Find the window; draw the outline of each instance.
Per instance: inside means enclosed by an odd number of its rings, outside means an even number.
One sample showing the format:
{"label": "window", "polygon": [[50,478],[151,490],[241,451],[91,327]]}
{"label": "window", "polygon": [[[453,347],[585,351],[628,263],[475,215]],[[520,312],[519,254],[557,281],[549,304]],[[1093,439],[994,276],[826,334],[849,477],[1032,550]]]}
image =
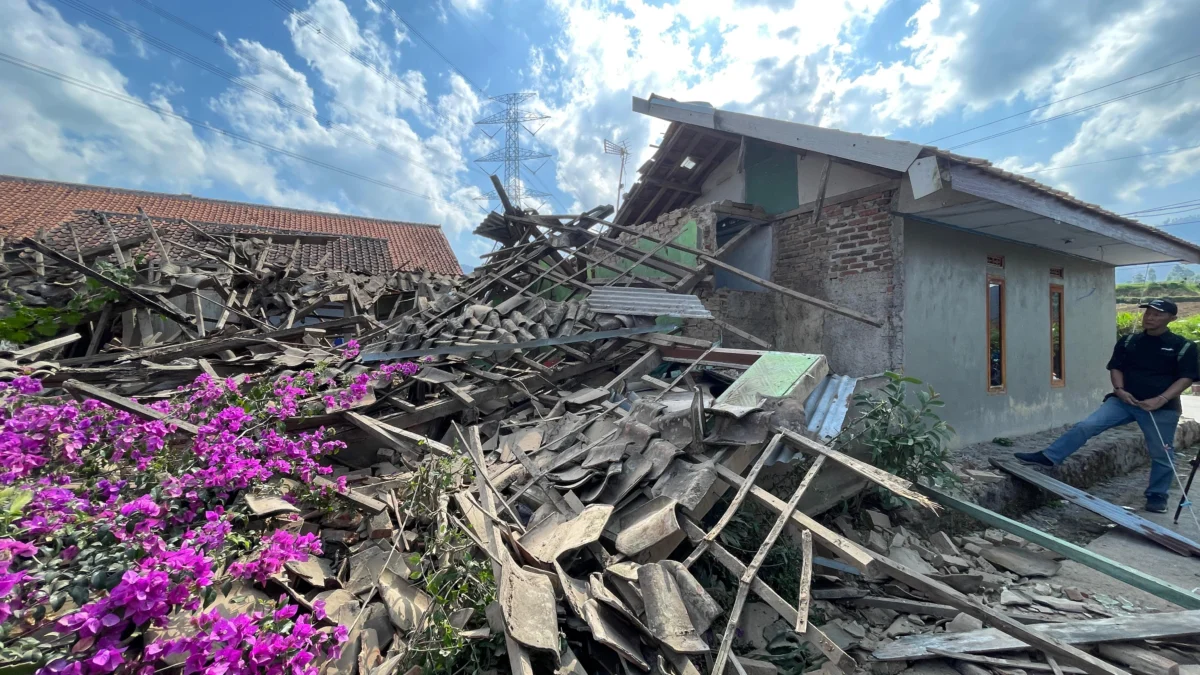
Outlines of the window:
{"label": "window", "polygon": [[1056,387],[1065,386],[1065,354],[1064,331],[1065,322],[1064,293],[1063,285],[1051,285],[1049,297],[1050,314],[1051,386]]}
{"label": "window", "polygon": [[1005,315],[1004,278],[989,277],[987,281],[987,331],[988,353],[988,392],[1001,393],[1005,391]]}
{"label": "window", "polygon": [[1054,278],[1058,278],[1060,279],[1064,278],[1064,272],[1063,268],[1059,267],[1051,267],[1050,270],[1050,276]]}
{"label": "window", "polygon": [[1003,268],[1005,263],[1005,258],[1001,255],[987,255],[987,265],[994,267]]}

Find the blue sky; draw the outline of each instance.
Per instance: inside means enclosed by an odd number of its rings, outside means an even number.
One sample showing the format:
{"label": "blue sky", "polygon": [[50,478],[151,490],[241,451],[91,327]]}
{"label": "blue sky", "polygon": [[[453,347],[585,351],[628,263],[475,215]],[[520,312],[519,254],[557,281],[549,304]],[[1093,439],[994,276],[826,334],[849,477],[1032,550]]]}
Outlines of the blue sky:
{"label": "blue sky", "polygon": [[[489,244],[469,233],[490,205],[476,199],[491,188],[487,176],[473,160],[500,145],[473,122],[498,109],[487,97],[514,91],[537,91],[530,108],[550,116],[535,138],[521,139],[554,156],[525,182],[553,195],[542,211],[580,210],[614,200],[619,162],[601,151],[604,138],[629,141],[633,169],[648,157],[664,125],[630,112],[630,97],[653,93],[781,118],[937,145],[1021,171],[1121,214],[1199,198],[1200,136],[1200,76],[1200,54],[1192,32],[1200,22],[1200,3],[1147,0],[960,2],[949,0],[714,0],[703,2],[571,0],[439,0],[423,3],[375,0],[207,0],[0,0],[0,86],[7,94],[0,112],[0,173],[173,192],[442,224],[463,264],[472,265]],[[1200,220],[1200,206],[1144,217],[1147,223]],[[977,143],[973,140],[1091,106],[1095,107]],[[1200,223],[1168,227],[1175,234],[1200,241]],[[961,135],[947,136],[1037,106],[1041,109]],[[200,125],[228,130],[235,139]]]}

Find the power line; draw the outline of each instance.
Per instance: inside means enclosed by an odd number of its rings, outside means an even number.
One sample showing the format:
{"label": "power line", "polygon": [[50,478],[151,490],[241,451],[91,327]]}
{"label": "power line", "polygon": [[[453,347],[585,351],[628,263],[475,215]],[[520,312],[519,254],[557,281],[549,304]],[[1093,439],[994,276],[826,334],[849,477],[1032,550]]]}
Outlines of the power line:
{"label": "power line", "polygon": [[402,23],[405,27],[432,50],[469,84],[475,91],[484,96],[487,96],[485,90],[477,85],[440,50],[409,22],[405,19],[385,0],[382,3],[391,13],[394,17]]}
{"label": "power line", "polygon": [[1145,93],[1183,82],[1200,76],[1200,71],[1185,76],[1092,104],[1020,126],[963,143],[952,146],[948,149],[953,150],[996,138],[1050,122],[1082,112],[1098,108],[1111,103],[1127,99]]}
{"label": "power line", "polygon": [[1193,199],[1174,203],[1150,207],[1125,213],[1120,215],[1127,216],[1149,214],[1152,212],[1175,209],[1183,207],[1188,208],[1194,208],[1200,205],[1200,199]]}
{"label": "power line", "polygon": [[[78,0],[56,0],[128,34],[144,43],[210,72],[299,115],[305,116],[330,129],[354,138],[387,154],[449,180],[458,180],[455,176],[437,170],[408,156],[395,151],[386,145],[350,127],[340,124],[290,100],[286,97],[259,86],[191,53],[107,14]],[[185,21],[163,10],[160,15],[169,15],[172,20]],[[248,57],[252,61],[267,68],[261,61]],[[141,4],[152,4],[145,0],[133,0]],[[280,76],[285,74],[273,68]]]}
{"label": "power line", "polygon": [[1180,60],[1149,70],[1082,92],[1059,99],[973,127],[928,141],[926,146],[945,139],[960,135],[1018,117],[1085,95],[1165,69],[1200,57],[1200,53]]}
{"label": "power line", "polygon": [[1073,168],[1098,164],[1152,156],[1169,155],[1196,149],[1200,149],[1200,145],[1169,150],[1149,152],[1145,153],[1105,159],[1068,165],[1064,165],[1045,167],[1033,170],[1023,171],[1022,174],[1029,174],[1061,169]]}
{"label": "power line", "polygon": [[116,100],[138,106],[164,116],[175,118],[248,144],[351,177],[361,180],[405,194],[435,202],[440,202],[449,206],[453,205],[439,198],[421,193],[312,158],[301,155],[254,139],[232,131],[214,126],[208,123],[125,95],[114,91],[101,88],[84,81],[4,53],[0,51],[0,61],[73,85]]}

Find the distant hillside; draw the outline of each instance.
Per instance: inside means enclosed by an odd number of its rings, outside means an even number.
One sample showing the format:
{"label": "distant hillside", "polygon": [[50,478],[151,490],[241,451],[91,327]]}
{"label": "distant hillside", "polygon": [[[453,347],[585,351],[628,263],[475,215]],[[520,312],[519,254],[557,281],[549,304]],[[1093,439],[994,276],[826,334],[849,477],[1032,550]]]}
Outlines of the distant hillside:
{"label": "distant hillside", "polygon": [[1124,304],[1133,303],[1149,298],[1167,298],[1176,301],[1200,301],[1200,285],[1189,282],[1173,281],[1169,282],[1135,283],[1120,283],[1116,285],[1116,298],[1118,303]]}

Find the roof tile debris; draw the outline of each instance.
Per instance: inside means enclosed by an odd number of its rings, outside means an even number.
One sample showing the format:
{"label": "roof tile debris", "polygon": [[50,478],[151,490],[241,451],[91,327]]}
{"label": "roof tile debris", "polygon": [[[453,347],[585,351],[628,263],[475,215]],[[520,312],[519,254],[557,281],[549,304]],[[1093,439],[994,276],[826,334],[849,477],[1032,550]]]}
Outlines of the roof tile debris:
{"label": "roof tile debris", "polygon": [[[71,292],[86,277],[112,288],[118,296],[101,316],[158,314],[126,328],[142,342],[121,341],[114,323],[94,341],[69,332],[20,349],[1,344],[0,381],[32,373],[45,387],[173,426],[170,447],[182,451],[205,431],[207,409],[165,413],[164,405],[203,372],[244,390],[263,392],[304,381],[297,372],[312,371],[312,387],[278,423],[280,434],[325,428],[346,445],[329,459],[331,475],[305,487],[325,490],[325,510],[287,480],[219,492],[224,504],[249,511],[253,538],[290,526],[318,536],[323,549],[230,596],[292,597],[307,619],[317,598],[349,637],[337,672],[418,672],[424,653],[467,660],[472,645],[506,645],[495,672],[659,672],[668,675],[749,671],[746,642],[773,659],[775,647],[825,662],[821,673],[899,672],[887,663],[934,657],[1080,675],[1124,675],[1125,671],[1072,644],[1180,638],[1146,645],[1170,663],[1195,659],[1200,611],[1139,614],[1134,604],[1050,582],[1061,566],[1038,543],[1096,567],[1095,554],[844,454],[856,433],[833,447],[803,430],[816,415],[805,404],[829,371],[824,356],[723,349],[711,342],[673,334],[677,327],[590,307],[592,289],[612,282],[589,275],[605,252],[632,264],[622,281],[642,293],[664,281],[639,274],[637,264],[669,262],[673,288],[707,276],[712,257],[691,268],[591,230],[611,209],[578,216],[539,216],[514,211],[489,215],[484,228],[504,244],[472,276],[447,283],[395,273],[391,279],[259,267],[259,240],[212,234],[203,263],[141,261],[118,271],[125,253],[71,254],[29,238],[3,253],[5,280],[33,298]],[[892,512],[825,513],[797,506],[808,491],[831,508],[842,498],[817,495],[833,464],[869,485],[862,497]],[[168,302],[229,284],[252,300],[235,308],[247,322],[223,329]],[[1028,537],[988,529],[979,537],[923,536],[916,530],[935,515],[935,502]],[[804,474],[786,502],[757,484],[759,472],[785,446]],[[1190,607],[1200,598],[1124,567],[1121,580]],[[801,531],[801,543],[785,564],[767,561],[786,525]],[[971,655],[1004,650],[1045,652],[1047,664]],[[300,324],[314,298],[349,310]],[[491,570],[464,581],[470,592],[445,593],[446,582],[474,566]],[[169,618],[175,626],[187,621],[186,605]],[[134,641],[129,659],[138,661],[144,642]],[[168,320],[179,337],[160,332]],[[167,668],[149,654],[146,665]]]}

